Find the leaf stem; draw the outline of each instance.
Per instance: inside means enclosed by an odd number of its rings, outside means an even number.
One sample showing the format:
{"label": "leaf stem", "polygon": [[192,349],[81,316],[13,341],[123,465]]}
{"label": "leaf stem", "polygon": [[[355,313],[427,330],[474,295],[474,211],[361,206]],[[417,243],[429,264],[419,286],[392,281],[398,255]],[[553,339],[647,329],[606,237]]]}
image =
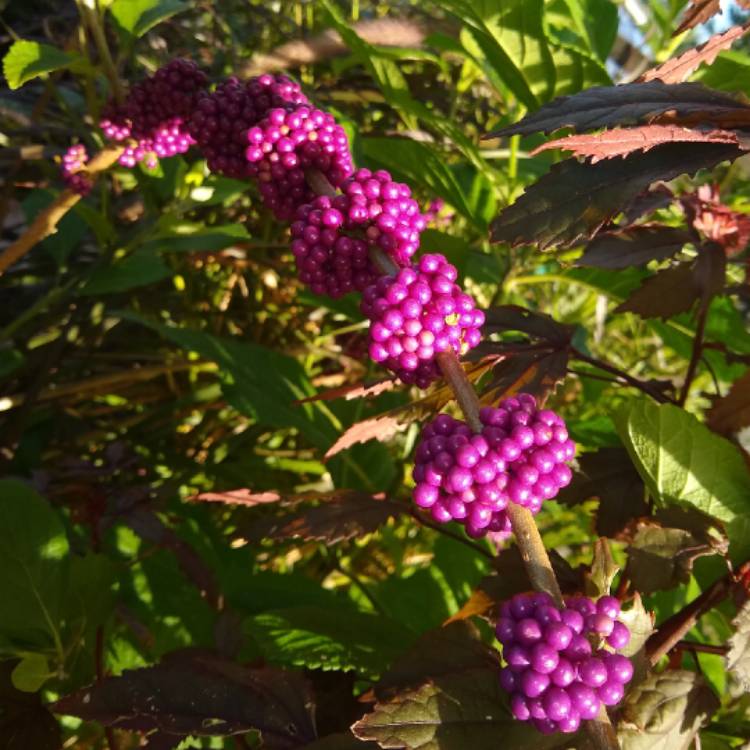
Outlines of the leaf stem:
{"label": "leaf stem", "polygon": [[101,21],[96,9],[84,0],[78,4],[84,22],[88,27],[96,47],[106,76],[110,83],[115,101],[120,104],[125,100],[124,91],[115,66]]}
{"label": "leaf stem", "polygon": [[651,397],[656,401],[660,403],[673,403],[673,400],[656,389],[650,383],[638,379],[626,372],[610,364],[603,360],[589,356],[575,348],[571,348],[571,355],[576,359],[613,375],[618,379],[623,381]]}
{"label": "leaf stem", "polygon": [[708,311],[708,304],[702,300],[698,314],[696,329],[691,357],[688,367],[683,387],[677,402],[679,406],[684,406],[686,401],[702,355],[703,349],[703,341]]}
{"label": "leaf stem", "polygon": [[495,556],[488,550],[467,538],[464,535],[456,533],[444,525],[432,521],[412,508],[410,513],[420,524],[456,541],[460,542],[474,551],[492,561],[495,561]]}

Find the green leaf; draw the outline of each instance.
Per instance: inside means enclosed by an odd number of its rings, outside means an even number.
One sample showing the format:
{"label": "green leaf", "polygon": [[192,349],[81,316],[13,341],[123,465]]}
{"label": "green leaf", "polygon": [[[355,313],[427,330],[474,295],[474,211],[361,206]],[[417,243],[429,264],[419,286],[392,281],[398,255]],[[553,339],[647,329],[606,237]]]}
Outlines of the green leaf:
{"label": "green leaf", "polygon": [[257,419],[262,424],[279,427],[297,427],[314,445],[327,449],[337,437],[338,429],[331,422],[328,411],[322,409],[320,404],[295,404],[297,400],[316,394],[301,364],[293,358],[250,342],[219,338],[203,332],[156,323],[129,312],[120,312],[120,317],[149,327],[184,349],[197,352],[203,357],[218,363],[223,392],[231,404],[239,411]]}
{"label": "green leaf", "polygon": [[355,670],[366,676],[382,674],[396,657],[411,644],[415,636],[398,622],[382,616],[360,612],[325,609],[314,607],[294,607],[264,613],[247,619],[246,631],[258,644],[263,654],[270,662],[283,665],[343,671]]}
{"label": "green leaf", "polygon": [[67,574],[68,543],[62,524],[49,504],[32,489],[18,480],[0,480],[0,599],[3,603],[3,613],[0,619],[0,636],[12,643],[22,643],[44,647],[54,646],[59,656],[63,656],[59,632],[60,610]]}
{"label": "green leaf", "polygon": [[731,556],[736,560],[745,559],[750,549],[750,529],[745,521],[750,508],[750,476],[742,456],[732,443],[713,433],[693,416],[679,407],[669,404],[658,404],[645,400],[638,400],[623,407],[617,415],[618,432],[638,470],[656,502],[663,506],[674,504],[688,505],[727,524]]}
{"label": "green leaf", "polygon": [[7,377],[24,364],[25,358],[21,351],[16,349],[4,350],[0,356],[0,379]]}
{"label": "green leaf", "polygon": [[186,252],[201,252],[221,250],[251,239],[247,230],[242,224],[228,224],[219,226],[197,227],[193,225],[172,227],[170,231],[162,233],[144,243],[140,246],[139,251]]}
{"label": "green leaf", "polygon": [[23,692],[34,693],[38,691],[51,676],[49,664],[47,659],[43,654],[33,653],[24,657],[16,666],[13,670],[11,676],[12,682],[15,688]]}
{"label": "green leaf", "polygon": [[693,672],[680,670],[668,670],[660,674],[653,674],[630,694],[622,708],[622,718],[617,729],[622,750],[688,750],[700,728],[718,707],[719,701],[700,675]]}
{"label": "green leaf", "polygon": [[117,293],[152,284],[171,276],[172,272],[160,258],[149,251],[138,251],[132,254],[108,267],[95,270],[82,288],[80,293],[85,296],[94,296]]}
{"label": "green leaf", "polygon": [[25,83],[39,76],[68,66],[77,61],[75,57],[52,46],[27,40],[17,40],[11,47],[3,59],[3,70],[10,89],[17,89]]}
{"label": "green leaf", "polygon": [[119,27],[136,38],[141,36],[163,21],[177,13],[187,10],[190,6],[181,0],[115,0],[110,7],[110,11]]}

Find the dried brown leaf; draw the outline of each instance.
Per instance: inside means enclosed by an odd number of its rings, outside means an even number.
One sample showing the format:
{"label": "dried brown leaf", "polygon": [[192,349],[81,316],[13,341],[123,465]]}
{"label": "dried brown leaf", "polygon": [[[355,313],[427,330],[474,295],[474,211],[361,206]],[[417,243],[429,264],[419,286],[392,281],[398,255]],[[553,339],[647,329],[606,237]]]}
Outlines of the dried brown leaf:
{"label": "dried brown leaf", "polygon": [[703,43],[647,71],[639,78],[639,82],[646,82],[657,79],[669,84],[681,83],[687,79],[693,71],[703,64],[710,65],[720,52],[728,48],[748,31],[750,25],[745,24],[733,27],[722,33],[716,34]]}
{"label": "dried brown leaf", "polygon": [[675,36],[685,31],[705,22],[717,14],[721,12],[721,4],[720,0],[691,0],[691,4],[687,9],[680,25],[674,33]]}
{"label": "dried brown leaf", "polygon": [[239,505],[250,507],[272,504],[279,502],[282,498],[280,494],[273,491],[259,492],[254,492],[247,488],[239,488],[241,489],[230,490],[222,492],[208,492],[202,493],[186,498],[192,502],[213,502],[231,505]]}
{"label": "dried brown leaf", "polygon": [[542,152],[557,148],[571,152],[580,157],[590,157],[592,164],[604,159],[624,156],[635,151],[646,152],[660,144],[680,142],[705,142],[739,144],[737,133],[726,130],[706,130],[689,128],[678,125],[644,125],[631,128],[614,128],[598,133],[573,135],[553,140],[541,145],[531,152],[532,156]]}
{"label": "dried brown leaf", "polygon": [[358,383],[360,384],[351,384],[328,390],[318,394],[296,401],[295,404],[301,404],[319,401],[328,401],[343,398],[346,400],[351,400],[363,397],[373,397],[385,392],[392,390],[399,385],[399,381],[395,378],[386,378],[370,384]]}

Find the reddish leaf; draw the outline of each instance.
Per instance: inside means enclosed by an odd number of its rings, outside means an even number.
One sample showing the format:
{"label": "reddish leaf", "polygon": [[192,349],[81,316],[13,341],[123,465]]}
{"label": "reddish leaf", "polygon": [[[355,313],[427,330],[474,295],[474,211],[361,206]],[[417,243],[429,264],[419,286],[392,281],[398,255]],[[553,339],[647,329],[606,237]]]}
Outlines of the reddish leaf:
{"label": "reddish leaf", "polygon": [[276,492],[271,491],[256,493],[246,488],[220,492],[212,492],[200,493],[188,498],[189,501],[214,502],[231,505],[254,506],[272,504],[282,500],[281,496]]}
{"label": "reddish leaf", "polygon": [[620,269],[632,266],[643,265],[653,260],[663,260],[679,252],[685,244],[694,240],[693,236],[685,229],[652,224],[643,224],[597,235],[586,247],[584,253],[578,261],[576,265],[613,269]]}
{"label": "reddish leaf", "polygon": [[724,436],[731,437],[744,428],[750,426],[750,370],[733,384],[728,394],[724,397],[715,399],[708,415],[707,424],[714,431]]}
{"label": "reddish leaf", "polygon": [[646,125],[632,128],[616,128],[593,134],[572,135],[544,143],[531,152],[532,156],[544,151],[558,148],[562,150],[571,151],[578,157],[591,157],[592,164],[604,159],[624,156],[635,151],[647,151],[661,144],[677,142],[705,142],[738,144],[738,137],[734,132],[726,130],[704,130],[687,128],[679,125]]}
{"label": "reddish leaf", "polygon": [[0,662],[0,747],[4,750],[61,750],[61,732],[57,721],[42,703],[39,694],[19,691],[14,687],[11,677],[13,670],[18,664],[18,660]]}
{"label": "reddish leaf", "polygon": [[644,280],[641,286],[632,293],[629,298],[616,308],[616,312],[633,312],[644,318],[666,318],[690,310],[701,294],[695,283],[693,265],[684,263],[660,271]]}
{"label": "reddish leaf", "polygon": [[640,77],[639,82],[646,82],[657,79],[669,84],[681,83],[686,80],[693,71],[703,64],[710,65],[721,51],[727,49],[748,31],[750,25],[746,24],[733,27],[722,33],[714,35],[704,43],[687,51],[675,58],[670,59],[658,66],[647,71]]}
{"label": "reddish leaf", "polygon": [[725,160],[733,160],[744,152],[730,144],[700,143],[686,150],[681,144],[666,144],[656,147],[646,154],[615,161],[608,160],[592,165],[569,159],[553,166],[550,172],[528,188],[520,198],[496,217],[491,226],[491,241],[513,245],[536,244],[542,249],[554,245],[566,247],[589,238],[607,221],[617,214],[625,204],[657,180],[672,179],[684,173],[691,174],[702,168],[707,168]]}
{"label": "reddish leaf", "polygon": [[280,517],[264,518],[256,521],[246,528],[241,528],[240,533],[251,541],[259,541],[263,539],[283,540],[297,538],[307,541],[324,541],[332,544],[371,533],[394,517],[403,512],[403,507],[389,500],[354,491],[347,491],[345,496],[322,504],[318,506],[304,509],[296,508],[294,512]]}
{"label": "reddish leaf", "polygon": [[723,126],[728,118],[750,121],[750,106],[726,94],[715,91],[697,83],[666,84],[658,80],[641,83],[633,83],[616,86],[593,87],[573,95],[556,99],[523,118],[517,123],[489,134],[485,138],[507,136],[517,134],[526,135],[539,132],[548,133],[563,127],[570,127],[579,132],[621,125],[632,125],[648,123],[664,113],[672,113],[676,118],[697,117],[705,122]]}
{"label": "reddish leaf", "polygon": [[347,400],[351,400],[363,397],[373,397],[380,394],[394,389],[399,386],[399,381],[394,378],[387,378],[367,385],[362,383],[358,384],[342,386],[338,388],[331,389],[295,402],[297,404],[302,404],[311,402],[335,400],[343,397]]}
{"label": "reddish leaf", "polygon": [[691,0],[691,4],[687,9],[680,25],[674,33],[675,36],[697,25],[704,23],[715,15],[721,12],[721,4],[720,0]]}
{"label": "reddish leaf", "polygon": [[705,243],[700,249],[699,253],[694,265],[694,283],[701,297],[702,305],[708,305],[712,297],[719,293],[723,290],[726,278],[726,255],[723,248],[715,243]]}
{"label": "reddish leaf", "polygon": [[316,738],[312,715],[312,700],[307,683],[299,674],[270,668],[250,669],[208,653],[184,651],[169,654],[156,666],[123,672],[120,677],[110,677],[58,700],[53,706],[54,711],[113,726],[142,731],[157,729],[167,734],[210,736],[241,734],[253,729],[259,730],[263,738],[263,747],[272,750],[292,750]]}
{"label": "reddish leaf", "polygon": [[631,224],[644,215],[650,214],[659,209],[666,207],[671,204],[675,197],[672,191],[664,184],[658,184],[653,188],[642,193],[634,198],[623,211],[625,225]]}
{"label": "reddish leaf", "polygon": [[[356,423],[347,429],[327,452],[325,458],[327,459],[353,445],[373,439],[387,441],[399,430],[413,422],[434,414],[455,398],[453,390],[445,382],[433,387],[423,398],[404,406],[398,407],[376,417]],[[494,358],[490,361],[471,362],[462,364],[469,382],[475,382],[494,364]]]}

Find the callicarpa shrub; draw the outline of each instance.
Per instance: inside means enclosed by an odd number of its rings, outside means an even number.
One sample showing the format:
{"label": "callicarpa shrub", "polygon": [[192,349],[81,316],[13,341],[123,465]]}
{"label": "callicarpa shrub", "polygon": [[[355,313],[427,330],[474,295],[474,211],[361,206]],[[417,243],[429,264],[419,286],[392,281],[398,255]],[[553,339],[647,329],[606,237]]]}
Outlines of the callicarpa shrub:
{"label": "callicarpa shrub", "polygon": [[[217,3],[81,1],[79,33],[66,36],[65,51],[27,39],[14,42],[2,65],[11,90],[49,75],[0,108],[7,179],[0,268],[0,444],[0,570],[0,733],[35,750],[250,746],[272,750],[354,750],[361,745],[412,750],[735,748],[747,740],[750,612],[750,477],[743,452],[750,420],[747,175],[723,165],[749,152],[750,104],[729,92],[727,69],[743,76],[742,50],[716,57],[749,30],[740,23],[627,83],[608,85],[618,63],[610,54],[618,23],[632,8],[597,0],[595,25],[575,3],[443,3],[393,18],[403,8],[356,2],[348,24],[341,3],[233,3],[230,20]],[[686,6],[679,32],[706,18],[705,3],[650,4],[649,53],[665,59],[676,46],[669,20]],[[167,49],[200,59],[154,60]],[[123,82],[122,72],[135,64],[149,70]],[[572,134],[540,144],[541,137],[564,128]],[[35,38],[57,33],[57,22],[35,31]],[[417,35],[398,36],[419,15]]]}

